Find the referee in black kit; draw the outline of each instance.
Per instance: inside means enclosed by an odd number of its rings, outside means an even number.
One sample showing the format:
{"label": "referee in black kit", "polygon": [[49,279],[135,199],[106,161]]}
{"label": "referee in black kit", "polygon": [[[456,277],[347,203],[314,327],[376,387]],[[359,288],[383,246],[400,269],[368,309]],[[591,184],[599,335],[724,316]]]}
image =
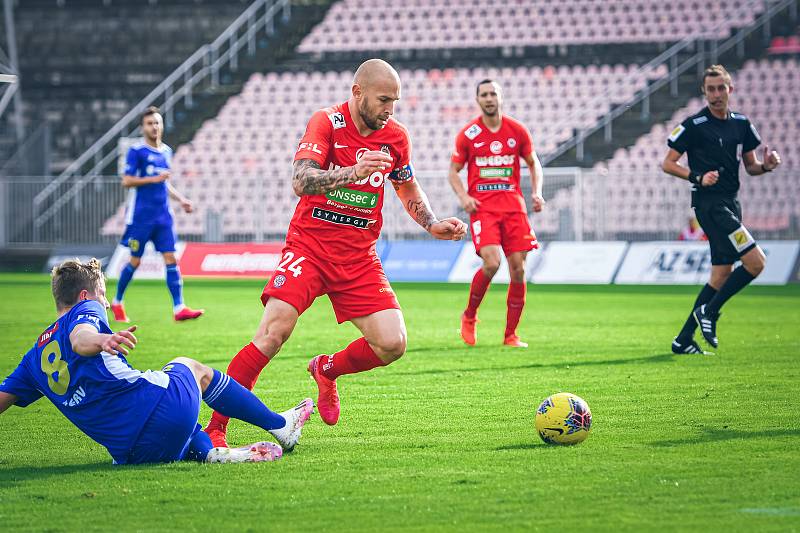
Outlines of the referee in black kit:
{"label": "referee in black kit", "polygon": [[[722,305],[763,271],[766,260],[765,254],[742,223],[741,207],[736,195],[740,187],[739,168],[742,159],[747,173],[754,176],[770,172],[780,164],[781,160],[777,152],[764,146],[762,162],[754,150],[762,143],[759,134],[746,116],[729,110],[729,98],[734,88],[730,75],[722,65],[714,65],[703,71],[702,90],[708,105],[698,113],[689,117],[673,130],[668,139],[669,150],[662,164],[662,169],[667,173],[690,182],[692,186],[692,206],[698,220],[709,239],[712,266],[710,278],[697,297],[692,311],[672,345],[673,353],[704,353],[693,339],[695,328],[699,325],[703,336],[710,345],[718,347],[716,325]],[[688,169],[677,163],[684,152],[688,153]],[[737,269],[732,267],[739,259],[743,263]]]}

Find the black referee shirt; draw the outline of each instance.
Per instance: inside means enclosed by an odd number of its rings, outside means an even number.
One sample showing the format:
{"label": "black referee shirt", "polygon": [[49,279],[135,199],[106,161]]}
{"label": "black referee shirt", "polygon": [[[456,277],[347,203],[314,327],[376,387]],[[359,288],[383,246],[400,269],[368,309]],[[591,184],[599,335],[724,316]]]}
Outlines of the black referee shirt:
{"label": "black referee shirt", "polygon": [[740,186],[739,171],[742,154],[752,151],[760,145],[761,141],[759,134],[746,116],[735,112],[729,112],[726,120],[717,119],[711,112],[708,107],[704,107],[700,112],[688,118],[672,131],[668,139],[668,146],[680,153],[688,152],[688,162],[690,170],[701,175],[709,171],[715,170],[719,171],[719,180],[715,185],[708,187],[692,186],[693,206],[706,199],[723,197],[735,198]]}

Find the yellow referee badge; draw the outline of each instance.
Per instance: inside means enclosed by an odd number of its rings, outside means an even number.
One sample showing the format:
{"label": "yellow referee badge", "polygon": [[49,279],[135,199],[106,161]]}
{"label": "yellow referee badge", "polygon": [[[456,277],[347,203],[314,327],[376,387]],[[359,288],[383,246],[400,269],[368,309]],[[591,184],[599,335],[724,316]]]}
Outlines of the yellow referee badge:
{"label": "yellow referee badge", "polygon": [[679,138],[681,134],[685,131],[685,127],[682,125],[678,125],[671,133],[668,139],[673,142]]}

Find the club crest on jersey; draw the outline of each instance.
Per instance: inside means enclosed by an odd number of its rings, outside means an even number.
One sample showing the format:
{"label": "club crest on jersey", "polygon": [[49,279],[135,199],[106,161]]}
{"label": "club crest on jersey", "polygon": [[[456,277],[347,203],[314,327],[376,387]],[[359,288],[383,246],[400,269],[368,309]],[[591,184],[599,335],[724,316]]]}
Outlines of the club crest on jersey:
{"label": "club crest on jersey", "polygon": [[337,112],[328,115],[334,129],[340,129],[346,127],[346,124],[344,116],[341,112]]}
{"label": "club crest on jersey", "polygon": [[514,138],[509,138],[507,141],[507,143],[508,147],[513,149],[516,146],[517,142]]}
{"label": "club crest on jersey", "polygon": [[391,155],[390,149],[388,145],[384,144],[382,144],[379,150],[387,155]]}
{"label": "club crest on jersey", "polygon": [[476,124],[474,124],[464,132],[465,135],[468,139],[473,140],[482,132],[482,129]]}
{"label": "club crest on jersey", "polygon": [[493,141],[490,145],[490,149],[492,153],[496,154],[500,154],[503,148],[502,142],[498,141]]}
{"label": "club crest on jersey", "polygon": [[283,286],[284,285],[286,281],[286,277],[283,275],[278,274],[273,280],[273,285],[275,288],[279,288]]}
{"label": "club crest on jersey", "polygon": [[53,327],[47,330],[41,334],[38,342],[38,346],[41,347],[47,343],[51,339],[53,335],[58,329],[58,323],[55,323]]}

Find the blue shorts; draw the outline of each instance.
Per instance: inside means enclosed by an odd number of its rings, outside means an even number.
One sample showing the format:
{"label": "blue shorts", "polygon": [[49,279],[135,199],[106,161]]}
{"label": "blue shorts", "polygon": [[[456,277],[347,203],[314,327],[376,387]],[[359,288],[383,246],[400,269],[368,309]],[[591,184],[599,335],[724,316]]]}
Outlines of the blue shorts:
{"label": "blue shorts", "polygon": [[201,428],[198,422],[201,398],[201,392],[193,374],[187,366],[179,363],[170,363],[162,369],[171,379],[164,394],[145,424],[136,442],[126,458],[128,464],[171,462],[181,460],[184,456],[193,437]]}
{"label": "blue shorts", "polygon": [[161,253],[176,251],[176,237],[173,224],[129,224],[120,242],[124,246],[130,249],[131,256],[136,257],[142,257],[146,244],[149,240],[153,242],[156,250]]}

